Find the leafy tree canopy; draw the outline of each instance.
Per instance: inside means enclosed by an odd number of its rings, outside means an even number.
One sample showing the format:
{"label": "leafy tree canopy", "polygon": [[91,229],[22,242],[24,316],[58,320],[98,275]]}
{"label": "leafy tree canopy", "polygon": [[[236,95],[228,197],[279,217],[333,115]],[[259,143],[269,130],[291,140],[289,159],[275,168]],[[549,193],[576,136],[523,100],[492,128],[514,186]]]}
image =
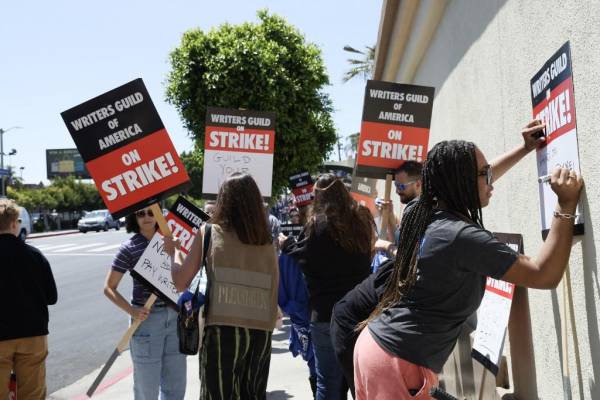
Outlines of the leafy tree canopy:
{"label": "leafy tree canopy", "polygon": [[[171,53],[171,71],[167,77],[166,99],[177,108],[186,127],[197,142],[192,154],[186,155],[188,161],[201,162],[204,142],[206,107],[211,106],[277,112],[273,181],[273,195],[279,193],[286,187],[289,175],[303,169],[314,171],[325,159],[337,140],[331,116],[332,108],[330,99],[322,90],[329,82],[319,47],[307,42],[301,33],[282,18],[264,10],[258,12],[259,23],[245,23],[238,25],[225,24],[208,32],[196,28],[183,34],[180,46]],[[202,165],[197,165],[191,173],[196,193],[201,191]]]}

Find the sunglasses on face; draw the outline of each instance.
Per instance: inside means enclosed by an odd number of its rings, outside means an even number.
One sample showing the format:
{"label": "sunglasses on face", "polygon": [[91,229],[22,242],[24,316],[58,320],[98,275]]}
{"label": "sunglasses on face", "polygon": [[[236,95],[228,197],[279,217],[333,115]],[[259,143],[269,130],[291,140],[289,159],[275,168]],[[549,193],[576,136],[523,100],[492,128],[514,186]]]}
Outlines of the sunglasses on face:
{"label": "sunglasses on face", "polygon": [[406,190],[410,184],[411,185],[413,184],[417,181],[415,180],[410,181],[405,183],[400,183],[395,181],[394,183],[397,190],[402,191]]}
{"label": "sunglasses on face", "polygon": [[136,211],[135,215],[139,218],[143,218],[147,215],[149,217],[154,217],[152,210],[138,210],[140,211]]}
{"label": "sunglasses on face", "polygon": [[491,185],[492,183],[493,178],[492,169],[490,165],[486,165],[482,171],[478,172],[478,176],[481,177],[485,176],[487,185]]}

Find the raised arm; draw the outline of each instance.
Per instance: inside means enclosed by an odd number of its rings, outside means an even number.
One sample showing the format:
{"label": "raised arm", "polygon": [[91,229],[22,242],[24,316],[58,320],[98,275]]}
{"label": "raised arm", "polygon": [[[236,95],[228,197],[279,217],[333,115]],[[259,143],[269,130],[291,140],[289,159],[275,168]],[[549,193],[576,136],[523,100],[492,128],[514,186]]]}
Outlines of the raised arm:
{"label": "raised arm", "polygon": [[183,291],[188,287],[192,280],[199,270],[203,254],[204,225],[202,225],[192,244],[190,253],[186,256],[178,249],[179,243],[176,238],[164,238],[165,250],[172,258],[171,273],[174,285],[179,292]]}
{"label": "raised arm", "polygon": [[523,128],[521,132],[524,142],[520,145],[494,159],[491,163],[493,174],[493,181],[497,180],[529,153],[545,141],[545,137],[536,137],[536,133],[540,132],[545,126],[545,124],[538,120],[532,120]]}
{"label": "raised arm", "polygon": [[558,195],[557,213],[553,219],[549,233],[539,252],[538,257],[534,259],[521,255],[504,275],[502,279],[522,286],[543,289],[555,288],[562,278],[568,262],[572,245],[574,216],[583,184],[582,178],[572,171],[556,168],[553,173],[550,182],[553,191]]}

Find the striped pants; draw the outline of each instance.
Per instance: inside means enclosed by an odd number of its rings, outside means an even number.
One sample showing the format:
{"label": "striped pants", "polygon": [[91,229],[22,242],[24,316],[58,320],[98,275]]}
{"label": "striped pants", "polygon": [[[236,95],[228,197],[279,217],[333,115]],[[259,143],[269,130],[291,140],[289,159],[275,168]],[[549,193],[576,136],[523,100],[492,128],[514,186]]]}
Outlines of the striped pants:
{"label": "striped pants", "polygon": [[225,326],[207,326],[204,331],[204,336],[200,359],[200,379],[201,385],[200,400],[255,400],[266,399],[266,392],[271,354],[271,340],[272,332],[253,329]]}

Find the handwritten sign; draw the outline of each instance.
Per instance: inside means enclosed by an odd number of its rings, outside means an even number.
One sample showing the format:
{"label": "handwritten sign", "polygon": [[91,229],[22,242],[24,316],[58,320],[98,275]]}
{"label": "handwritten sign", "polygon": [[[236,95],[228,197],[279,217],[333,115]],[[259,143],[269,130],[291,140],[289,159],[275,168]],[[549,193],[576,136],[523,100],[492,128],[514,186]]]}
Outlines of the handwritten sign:
{"label": "handwritten sign", "polygon": [[172,305],[176,306],[179,295],[171,278],[171,258],[164,250],[162,236],[157,231],[134,267],[131,271],[131,275],[140,281],[153,291],[157,295]]}
{"label": "handwritten sign", "polygon": [[[572,73],[572,61],[569,42],[566,42],[544,65],[534,76],[531,80],[531,93],[534,118],[541,120],[546,123],[546,144],[537,150],[537,168],[539,176],[549,175],[556,167],[568,168],[580,173],[575,107],[573,78]],[[542,236],[545,239],[549,231],[555,209],[558,201],[548,182],[540,182],[539,187]],[[580,201],[576,211],[577,216],[574,227],[576,235],[584,233],[583,207]]]}
{"label": "handwritten sign", "polygon": [[[474,339],[472,357],[478,361],[495,375],[498,373],[500,360],[502,353],[515,288],[515,284],[487,277],[485,293],[477,313],[477,328],[473,335]],[[521,234],[495,233],[496,238],[505,243],[516,252],[523,254],[523,240]]]}
{"label": "handwritten sign", "polygon": [[275,138],[275,114],[270,112],[262,112],[208,107],[206,118],[205,145],[203,179],[203,197],[209,199],[215,199],[220,187],[227,177],[235,172],[246,173],[252,175],[258,186],[263,197],[267,198],[271,196],[272,175]]}

